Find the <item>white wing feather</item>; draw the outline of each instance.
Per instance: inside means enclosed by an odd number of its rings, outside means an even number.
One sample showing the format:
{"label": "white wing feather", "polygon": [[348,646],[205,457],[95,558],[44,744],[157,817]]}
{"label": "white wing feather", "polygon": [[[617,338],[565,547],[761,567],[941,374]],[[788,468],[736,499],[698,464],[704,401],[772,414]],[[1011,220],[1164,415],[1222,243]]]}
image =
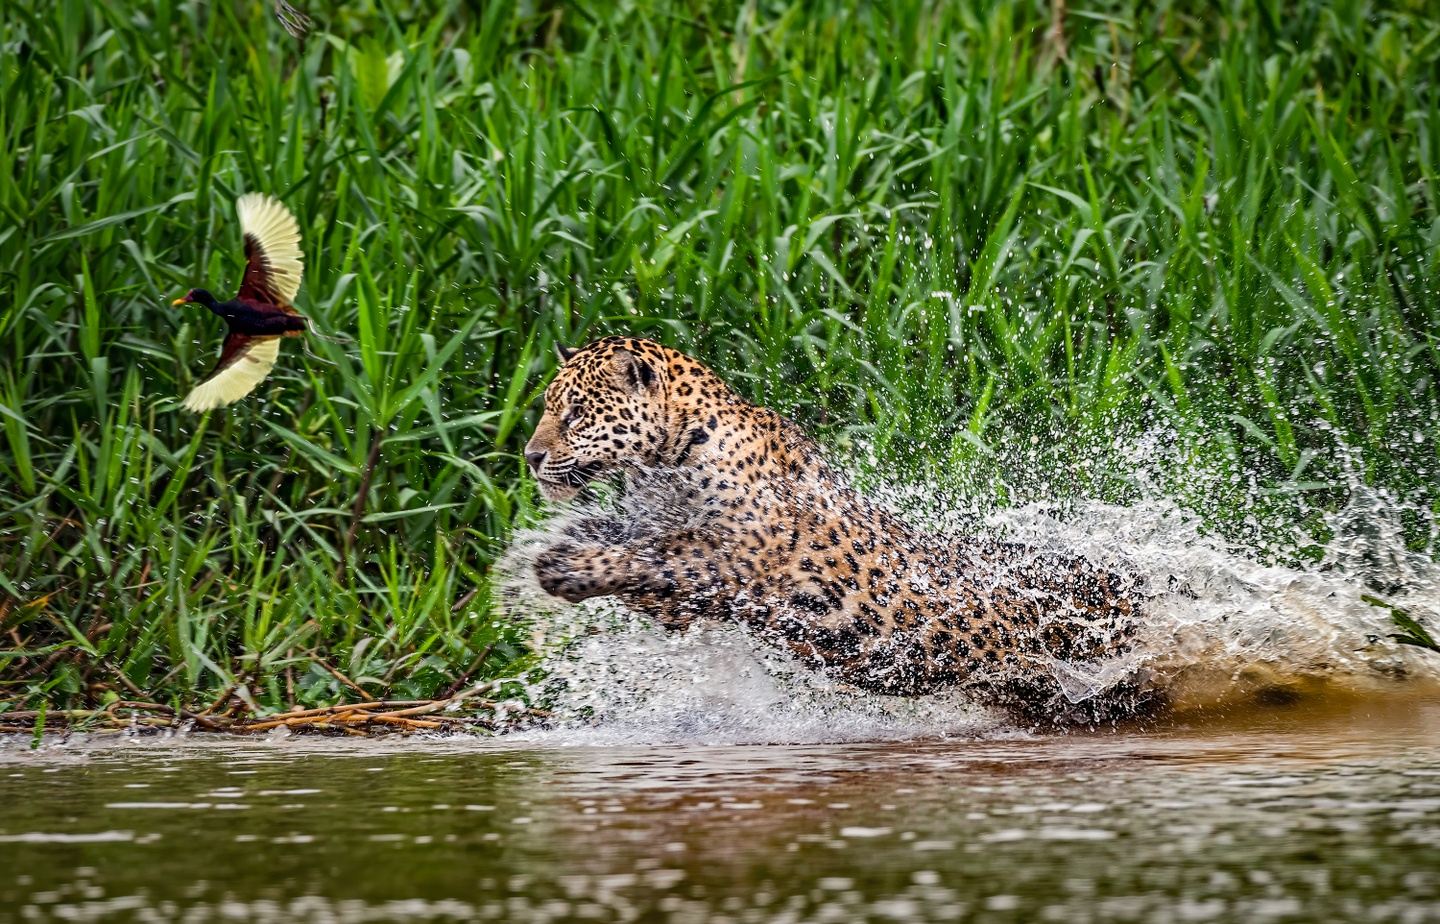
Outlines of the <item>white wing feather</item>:
{"label": "white wing feather", "polygon": [[285,205],[275,198],[259,193],[242,195],[235,203],[243,234],[253,235],[258,242],[263,255],[269,280],[276,293],[287,303],[292,301],[300,286],[303,273],[303,253],[300,247],[301,236],[297,221]]}
{"label": "white wing feather", "polygon": [[184,407],[193,412],[202,412],[233,403],[248,394],[269,375],[278,359],[280,338],[255,341],[229,365],[191,390],[183,402]]}

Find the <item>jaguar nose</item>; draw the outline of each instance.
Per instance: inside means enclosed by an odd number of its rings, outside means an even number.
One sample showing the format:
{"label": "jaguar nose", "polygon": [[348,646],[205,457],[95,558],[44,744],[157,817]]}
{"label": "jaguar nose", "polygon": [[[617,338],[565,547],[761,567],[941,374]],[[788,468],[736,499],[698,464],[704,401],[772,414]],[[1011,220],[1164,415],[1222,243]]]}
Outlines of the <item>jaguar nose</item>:
{"label": "jaguar nose", "polygon": [[528,451],[524,453],[524,458],[532,471],[538,473],[547,456],[547,451]]}

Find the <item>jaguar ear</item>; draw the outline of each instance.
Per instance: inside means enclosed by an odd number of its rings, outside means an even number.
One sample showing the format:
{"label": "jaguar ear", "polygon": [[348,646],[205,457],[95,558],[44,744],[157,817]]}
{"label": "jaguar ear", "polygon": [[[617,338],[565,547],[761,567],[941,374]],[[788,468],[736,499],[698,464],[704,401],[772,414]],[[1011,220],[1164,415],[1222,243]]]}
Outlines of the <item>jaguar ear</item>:
{"label": "jaguar ear", "polygon": [[648,390],[656,383],[656,371],[647,359],[627,349],[617,347],[611,355],[609,364],[617,377],[632,391]]}
{"label": "jaguar ear", "polygon": [[554,346],[557,355],[562,363],[567,362],[579,351],[575,348],[570,348],[562,345],[557,342]]}

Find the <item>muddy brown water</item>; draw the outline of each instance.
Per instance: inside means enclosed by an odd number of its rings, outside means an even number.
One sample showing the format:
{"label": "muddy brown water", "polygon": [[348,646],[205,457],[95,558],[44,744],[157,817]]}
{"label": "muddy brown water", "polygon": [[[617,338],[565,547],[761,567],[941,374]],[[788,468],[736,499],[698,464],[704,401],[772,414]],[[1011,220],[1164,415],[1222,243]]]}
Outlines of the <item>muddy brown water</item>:
{"label": "muddy brown water", "polygon": [[1255,709],[1142,732],[831,745],[578,747],[556,739],[483,741],[143,740],[52,743],[32,753],[24,740],[0,741],[0,920],[271,921],[489,920],[502,921],[1440,921],[1440,698],[1400,697]]}

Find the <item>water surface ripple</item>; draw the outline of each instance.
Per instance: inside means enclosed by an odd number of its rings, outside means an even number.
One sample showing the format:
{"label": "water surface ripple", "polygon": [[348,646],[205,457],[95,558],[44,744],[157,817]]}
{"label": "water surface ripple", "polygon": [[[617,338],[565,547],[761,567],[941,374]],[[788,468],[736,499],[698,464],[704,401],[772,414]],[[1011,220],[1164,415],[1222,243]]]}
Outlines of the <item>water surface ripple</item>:
{"label": "water surface ripple", "polygon": [[0,743],[0,920],[259,921],[501,920],[506,921],[1269,921],[1440,920],[1440,701],[1397,697],[1302,708],[1274,707],[1147,732],[823,745],[586,747],[542,742],[426,740],[375,743],[340,741],[84,740],[28,751],[18,739]]}

